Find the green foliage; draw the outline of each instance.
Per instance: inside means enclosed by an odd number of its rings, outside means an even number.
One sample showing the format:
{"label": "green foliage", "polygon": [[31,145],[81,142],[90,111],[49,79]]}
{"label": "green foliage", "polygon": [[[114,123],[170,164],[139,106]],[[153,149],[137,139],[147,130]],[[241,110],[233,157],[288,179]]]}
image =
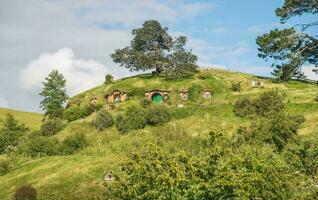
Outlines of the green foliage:
{"label": "green foliage", "polygon": [[37,192],[35,188],[30,185],[24,185],[20,187],[15,191],[15,192],[13,196],[13,200],[37,200]]}
{"label": "green foliage", "polygon": [[60,109],[63,108],[63,104],[67,101],[68,97],[66,93],[65,85],[66,81],[63,76],[63,75],[58,72],[57,70],[53,70],[48,76],[43,83],[44,87],[41,93],[39,94],[44,98],[41,102],[40,107],[45,111],[45,115],[51,116],[55,111]]}
{"label": "green foliage", "polygon": [[312,177],[316,176],[318,173],[318,139],[317,135],[312,137],[298,138],[300,140],[295,140],[295,142],[287,145],[284,154],[287,163],[295,169],[295,170]]}
{"label": "green foliage", "polygon": [[96,117],[96,118],[93,122],[93,124],[98,131],[103,131],[103,130],[112,126],[113,126],[114,122],[113,116],[107,111],[103,109],[99,111],[98,110]]}
{"label": "green foliage", "polygon": [[59,147],[59,152],[62,154],[67,155],[72,154],[84,148],[88,145],[88,142],[85,134],[81,133],[77,133],[73,135],[67,136],[61,143]]}
{"label": "green foliage", "polygon": [[142,28],[133,29],[132,34],[134,37],[129,46],[122,49],[117,49],[111,56],[114,62],[126,67],[127,68],[132,71],[141,71],[156,69],[156,74],[165,76],[166,79],[182,79],[187,78],[193,75],[197,69],[196,60],[197,62],[197,57],[184,49],[186,42],[186,37],[182,36],[174,39],[167,32],[168,28],[162,26],[158,21],[152,20],[144,21]]}
{"label": "green foliage", "polygon": [[19,143],[21,139],[26,133],[28,130],[28,128],[23,124],[14,119],[14,117],[10,114],[6,114],[6,117],[0,129],[0,154],[3,154],[8,147],[11,146],[17,146]]}
{"label": "green foliage", "polygon": [[278,113],[284,110],[285,106],[284,99],[283,95],[281,94],[276,90],[269,90],[271,91],[266,91],[261,94],[260,96],[253,100],[249,99],[248,97],[244,97],[240,99],[235,102],[233,112],[234,112],[236,116],[242,117],[249,116],[254,114],[258,116],[266,116],[270,117],[273,113]]}
{"label": "green foliage", "polygon": [[107,74],[105,77],[105,81],[104,84],[108,85],[112,83],[113,81],[113,76],[111,74]]}
{"label": "green foliage", "polygon": [[106,184],[106,198],[127,199],[187,199],[187,194],[191,189],[192,183],[196,181],[194,178],[198,166],[200,166],[200,161],[194,161],[185,154],[184,153],[176,154],[169,154],[154,146],[149,146],[136,153],[132,154],[128,160],[121,163],[121,175],[115,175],[116,181],[110,184]]}
{"label": "green foliage", "polygon": [[232,90],[235,92],[240,92],[241,90],[241,82],[237,82],[239,83],[232,83]]}
{"label": "green foliage", "polygon": [[50,137],[40,136],[36,136],[38,137],[31,138],[24,143],[19,146],[19,152],[25,154],[26,154],[32,157],[43,156],[49,156],[56,155],[57,153],[57,149],[58,141],[56,138]]}
{"label": "green foliage", "polygon": [[41,126],[41,127],[40,131],[42,136],[50,136],[54,135],[62,130],[63,130],[64,126],[62,120],[58,119],[49,119],[45,121],[44,122]]}
{"label": "green foliage", "polygon": [[55,110],[54,110],[50,116],[49,117],[50,119],[59,118],[59,119],[63,118],[64,108],[60,108]]}
{"label": "green foliage", "polygon": [[170,121],[171,119],[171,115],[168,108],[164,105],[154,105],[150,107],[146,110],[146,119],[148,124],[153,125],[160,125]]}
{"label": "green foliage", "polygon": [[197,109],[193,106],[194,107],[189,107],[189,106],[187,107],[175,108],[170,111],[172,118],[176,119],[180,119],[193,115],[196,110]]}
{"label": "green foliage", "polygon": [[[302,31],[301,33],[294,28],[287,28],[282,30],[274,29],[270,33],[259,36],[256,40],[256,42],[259,47],[259,57],[263,58],[267,61],[269,59],[273,59],[273,64],[271,65],[275,68],[272,74],[279,79],[284,81],[288,81],[294,77],[301,78],[305,77],[301,70],[301,66],[307,62],[316,66],[317,66],[318,57],[317,40],[315,36],[311,36],[305,33],[307,28],[318,25],[317,21],[305,24],[297,24],[301,27]],[[318,10],[318,4],[316,0],[305,0],[301,1],[295,0],[285,0],[284,5],[276,10],[276,15],[281,18],[281,23],[286,23],[289,18],[295,16],[300,16],[309,13],[315,14]]]}
{"label": "green foliage", "polygon": [[285,106],[284,99],[283,95],[281,94],[276,90],[271,90],[263,93],[254,101],[254,105],[256,113],[260,116],[264,116],[272,113],[276,113],[281,111],[283,110]]}
{"label": "green foliage", "polygon": [[10,163],[8,159],[0,159],[0,176],[7,175],[5,174],[9,173],[10,169]]}
{"label": "green foliage", "polygon": [[282,112],[272,113],[271,118],[261,118],[256,122],[251,125],[251,130],[248,134],[250,138],[257,142],[265,143],[274,144],[280,152],[290,140],[294,138],[301,123],[299,119],[291,117]]}
{"label": "green foliage", "polygon": [[[281,157],[270,148],[265,146],[244,145],[237,149],[230,150],[226,154],[219,157],[215,167],[214,175],[210,183],[214,187],[210,190],[215,194],[211,195],[214,199],[290,199],[292,192],[291,184],[290,182],[291,178],[288,173],[288,167]],[[211,163],[215,162],[213,157],[211,157]]]}
{"label": "green foliage", "polygon": [[129,132],[130,129],[130,125],[129,125],[127,120],[124,115],[120,114],[116,117],[116,121],[115,122],[117,130],[121,133],[125,133]]}
{"label": "green foliage", "polygon": [[235,102],[233,111],[235,115],[239,117],[243,117],[248,116],[254,113],[254,109],[253,104],[249,98],[245,97],[243,97]]}
{"label": "green foliage", "polygon": [[194,84],[196,85],[191,85],[193,86],[189,87],[188,92],[188,98],[190,101],[194,101],[193,102],[198,100],[202,94],[203,89],[204,88],[200,85]]}
{"label": "green foliage", "polygon": [[76,105],[75,105],[73,106],[72,106],[68,108],[64,111],[63,118],[67,120],[69,122],[74,121],[83,117],[84,116],[84,112],[80,106]]}

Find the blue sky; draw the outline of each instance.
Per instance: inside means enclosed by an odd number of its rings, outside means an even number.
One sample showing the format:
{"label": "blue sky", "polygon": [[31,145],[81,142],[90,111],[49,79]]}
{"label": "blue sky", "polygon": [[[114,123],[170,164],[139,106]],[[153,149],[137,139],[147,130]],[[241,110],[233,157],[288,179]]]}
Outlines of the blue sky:
{"label": "blue sky", "polygon": [[[67,80],[67,89],[71,96],[102,83],[106,73],[112,73],[116,79],[134,74],[114,63],[109,56],[116,48],[122,48],[128,45],[132,37],[130,33],[133,28],[140,27],[144,20],[154,19],[158,20],[165,26],[169,27],[169,32],[173,35],[184,35],[188,37],[187,47],[199,56],[198,64],[203,67],[218,67],[235,71],[240,71],[269,77],[271,71],[270,64],[257,57],[257,47],[255,43],[255,38],[276,27],[282,28],[299,23],[313,21],[318,16],[306,16],[289,21],[287,25],[281,25],[274,12],[277,7],[283,5],[283,0],[182,0],[92,0],[88,1],[70,0],[31,0],[27,1],[11,0],[5,0],[1,2],[0,13],[0,107],[6,107],[40,112],[39,105],[41,98],[38,94],[41,90],[43,80],[53,68],[63,73]],[[305,66],[304,70],[312,79],[318,79],[311,71],[310,66]],[[317,28],[307,30],[312,34],[318,33]]]}

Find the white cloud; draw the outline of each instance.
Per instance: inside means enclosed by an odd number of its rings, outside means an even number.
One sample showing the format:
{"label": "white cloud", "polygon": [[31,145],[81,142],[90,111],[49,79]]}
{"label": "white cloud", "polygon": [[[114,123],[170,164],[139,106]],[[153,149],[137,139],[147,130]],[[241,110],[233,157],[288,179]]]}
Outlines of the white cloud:
{"label": "white cloud", "polygon": [[53,69],[57,70],[63,74],[67,81],[67,86],[68,90],[72,95],[77,93],[88,89],[102,83],[102,82],[107,71],[104,65],[99,63],[94,60],[88,60],[76,58],[73,51],[68,48],[64,48],[52,53],[47,53],[43,54],[36,59],[30,62],[25,69],[22,70],[20,74],[20,79],[23,87],[28,90],[39,90],[42,86],[42,82]]}
{"label": "white cloud", "polygon": [[222,26],[212,29],[212,31],[211,32],[215,34],[223,34],[227,32],[227,28],[226,28]]}
{"label": "white cloud", "polygon": [[316,72],[311,71],[315,68],[314,65],[304,65],[302,68],[302,70],[308,79],[314,80],[318,81],[318,74],[314,73]]}

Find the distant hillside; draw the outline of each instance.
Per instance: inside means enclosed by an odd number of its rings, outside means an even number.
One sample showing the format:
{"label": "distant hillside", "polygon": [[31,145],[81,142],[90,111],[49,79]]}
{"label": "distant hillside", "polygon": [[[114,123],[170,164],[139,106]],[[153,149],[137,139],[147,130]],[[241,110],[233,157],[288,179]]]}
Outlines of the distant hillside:
{"label": "distant hillside", "polygon": [[0,120],[4,118],[5,118],[5,114],[8,113],[12,114],[16,119],[26,124],[26,126],[27,126],[32,129],[37,129],[40,127],[42,118],[43,118],[42,114],[30,112],[18,111],[10,109],[2,108],[0,108]]}
{"label": "distant hillside", "polygon": [[[95,116],[95,112],[83,120],[77,120],[67,124],[65,129],[53,137],[62,140],[69,135],[77,133],[84,133],[88,139],[89,145],[80,152],[67,156],[49,156],[31,159],[23,157],[17,166],[13,168],[11,172],[0,178],[0,199],[9,199],[16,188],[24,184],[33,184],[37,189],[41,199],[98,199],[103,193],[103,178],[106,172],[111,169],[115,171],[119,163],[126,158],[127,154],[139,150],[144,144],[151,143],[157,144],[168,152],[176,152],[182,150],[196,156],[200,151],[200,145],[202,141],[212,131],[217,131],[227,134],[234,134],[239,127],[250,124],[251,119],[236,117],[233,112],[233,105],[238,98],[245,96],[255,97],[265,91],[275,88],[282,92],[286,98],[288,112],[302,114],[306,117],[306,122],[300,127],[299,135],[311,135],[318,132],[318,104],[313,100],[318,94],[318,84],[293,81],[286,83],[274,83],[271,79],[258,77],[247,74],[214,69],[202,70],[193,78],[180,81],[167,81],[161,78],[154,78],[147,74],[121,79],[110,85],[101,85],[73,97],[69,100],[69,106],[78,105],[83,108],[89,104],[94,97],[99,105],[109,108],[110,105],[106,103],[105,96],[115,90],[119,90],[127,93],[128,100],[113,105],[111,113],[115,116],[124,111],[129,105],[138,104],[144,99],[146,91],[157,89],[170,92],[169,106],[175,108],[182,104],[196,107],[196,111],[190,116],[180,119],[175,119],[161,126],[147,126],[143,129],[133,130],[126,134],[120,134],[114,126],[98,133],[95,128],[90,125]],[[212,90],[212,97],[204,100],[203,96],[196,104],[180,99],[179,91],[188,89],[192,84],[200,84],[206,89]],[[7,110],[17,118],[33,128],[39,128],[43,116],[35,113],[29,113],[0,109],[0,118]],[[265,83],[264,88],[252,88],[251,83],[254,79]],[[242,92],[236,92],[232,91],[232,84],[241,82]]]}

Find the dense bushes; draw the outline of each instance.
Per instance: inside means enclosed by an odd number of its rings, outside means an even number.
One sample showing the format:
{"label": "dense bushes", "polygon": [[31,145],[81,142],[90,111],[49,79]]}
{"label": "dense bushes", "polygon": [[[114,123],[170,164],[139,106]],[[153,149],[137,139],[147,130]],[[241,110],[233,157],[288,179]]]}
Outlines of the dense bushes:
{"label": "dense bushes", "polygon": [[130,129],[130,125],[126,122],[128,122],[125,117],[124,115],[120,114],[119,114],[116,119],[116,126],[117,130],[121,133],[127,133]]}
{"label": "dense bushes", "polygon": [[47,119],[41,126],[41,130],[40,128],[41,135],[46,136],[50,136],[54,135],[62,130],[63,130],[64,126],[62,121],[59,119]]}
{"label": "dense bushes", "polygon": [[171,120],[171,115],[167,107],[163,105],[154,105],[150,107],[146,110],[146,115],[147,123],[151,125],[157,125],[165,123]]}
{"label": "dense bushes", "polygon": [[191,85],[193,86],[189,87],[188,92],[188,99],[191,101],[197,101],[199,98],[203,90],[203,87],[200,85]]}
{"label": "dense bushes", "polygon": [[233,110],[236,116],[243,117],[248,116],[254,114],[260,116],[265,116],[269,115],[273,113],[279,112],[283,110],[285,106],[284,99],[283,95],[281,94],[276,90],[270,90],[272,91],[267,91],[263,93],[257,98],[253,100],[252,100],[247,97],[243,97],[243,98],[236,101],[234,106],[234,110]]}
{"label": "dense bushes", "polygon": [[144,128],[147,122],[145,114],[145,110],[141,106],[133,105],[131,106],[129,106],[124,114],[125,115],[118,115],[116,119],[116,126],[119,132],[124,133],[128,132],[130,130],[135,130]]}
{"label": "dense bushes", "polygon": [[96,118],[92,123],[98,131],[103,131],[103,130],[112,126],[113,126],[114,122],[114,120],[111,114],[107,111],[102,109],[98,112],[97,113]]}
{"label": "dense bushes", "polygon": [[253,104],[249,98],[245,97],[243,97],[235,102],[233,111],[236,116],[242,117],[250,115],[254,112],[254,109]]}
{"label": "dense bushes", "polygon": [[32,157],[43,156],[50,156],[55,155],[57,154],[58,140],[55,138],[51,137],[37,136],[38,137],[31,138],[21,145],[18,152],[26,154]]}
{"label": "dense bushes", "polygon": [[69,122],[74,121],[83,117],[83,111],[80,106],[76,105],[75,105],[73,106],[72,106],[64,111],[63,118],[65,119]]}
{"label": "dense bushes", "polygon": [[86,138],[85,134],[81,133],[77,133],[73,135],[67,136],[61,143],[59,147],[59,152],[62,154],[67,155],[72,154],[84,148],[88,145],[88,142]]}
{"label": "dense bushes", "polygon": [[27,133],[28,129],[25,125],[21,123],[14,119],[14,118],[11,114],[7,114],[2,124],[2,126],[0,126],[0,154],[6,153],[5,152],[8,147],[16,147],[20,142],[24,135]]}
{"label": "dense bushes", "polygon": [[30,185],[24,185],[20,187],[15,191],[15,192],[13,196],[13,200],[36,200],[37,198],[37,192],[35,188]]}

